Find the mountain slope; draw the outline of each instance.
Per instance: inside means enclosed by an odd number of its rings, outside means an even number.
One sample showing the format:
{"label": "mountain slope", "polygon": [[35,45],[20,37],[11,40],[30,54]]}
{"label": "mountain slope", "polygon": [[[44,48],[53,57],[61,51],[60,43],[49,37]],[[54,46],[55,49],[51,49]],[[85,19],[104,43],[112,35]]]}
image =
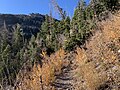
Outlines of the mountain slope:
{"label": "mountain slope", "polygon": [[64,68],[62,73],[56,77],[55,84],[55,90],[119,90],[120,88],[120,51],[119,53],[120,47],[120,14],[118,13],[115,15],[110,16],[113,18],[110,18],[105,21],[100,22],[98,28],[92,37],[88,40],[87,40],[85,45],[83,47],[85,48],[77,48],[76,50],[76,54],[75,52],[70,55],[71,58],[67,60],[71,60],[72,61],[68,67]]}
{"label": "mountain slope", "polygon": [[[85,48],[81,48],[79,47],[74,51],[69,52],[71,53],[66,53],[62,50],[59,51],[49,57],[45,56],[43,60],[44,60],[43,64],[43,68],[40,68],[40,65],[36,65],[32,70],[31,72],[27,72],[23,78],[19,77],[18,78],[23,80],[18,80],[19,82],[18,88],[25,88],[30,87],[28,88],[33,88],[33,84],[37,88],[33,90],[119,90],[120,88],[120,51],[119,53],[120,47],[120,17],[118,17],[118,13],[116,17],[114,14],[110,20],[110,18],[105,21],[99,23],[99,24],[98,28],[90,39],[86,41],[86,43],[83,47]],[[42,82],[41,80],[39,77],[42,77]],[[22,89],[17,89],[20,90]]]}
{"label": "mountain slope", "polygon": [[113,15],[111,19],[109,18],[108,20],[100,22],[99,25],[99,29],[95,32],[93,37],[92,37],[87,41],[85,46],[86,50],[79,48],[77,50],[77,54],[76,58],[78,66],[77,75],[78,73],[77,82],[75,86],[77,88],[74,90],[119,90],[120,88],[120,53],[118,52],[120,49],[120,17],[117,17],[120,15],[118,12],[117,16]]}
{"label": "mountain slope", "polygon": [[31,33],[32,34],[36,35],[37,33],[38,32],[39,32],[41,24],[42,26],[42,22],[44,22],[45,18],[45,16],[40,14],[33,14],[25,15],[21,14],[17,15],[9,14],[0,14],[0,31],[3,30],[4,27],[2,26],[6,26],[3,24],[6,24],[7,29],[11,31],[13,30],[13,28],[17,23],[20,24],[23,30],[23,34],[24,33],[29,36],[30,35],[31,37]]}

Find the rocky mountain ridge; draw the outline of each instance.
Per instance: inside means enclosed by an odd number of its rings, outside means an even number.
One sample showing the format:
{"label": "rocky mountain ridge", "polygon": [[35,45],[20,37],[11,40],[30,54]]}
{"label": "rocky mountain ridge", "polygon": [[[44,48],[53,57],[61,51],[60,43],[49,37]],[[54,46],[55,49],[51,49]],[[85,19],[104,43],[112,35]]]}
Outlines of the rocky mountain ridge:
{"label": "rocky mountain ridge", "polygon": [[33,35],[32,34],[36,35],[37,33],[38,32],[39,32],[41,24],[42,26],[42,21],[43,23],[45,19],[45,15],[42,15],[38,13],[36,14],[33,13],[28,15],[22,14],[15,14],[17,15],[13,14],[0,14],[0,31],[4,29],[5,25],[6,27],[9,31],[12,31],[14,26],[17,24],[20,24],[21,28],[22,28],[23,32],[24,33],[29,36]]}

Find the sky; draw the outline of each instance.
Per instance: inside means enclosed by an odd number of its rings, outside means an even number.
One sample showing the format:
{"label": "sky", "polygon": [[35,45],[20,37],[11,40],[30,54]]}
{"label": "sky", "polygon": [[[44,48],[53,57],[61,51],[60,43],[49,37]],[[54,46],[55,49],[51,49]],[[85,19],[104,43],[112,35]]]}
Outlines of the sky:
{"label": "sky", "polygon": [[[1,0],[0,3],[0,13],[5,14],[23,14],[38,13],[42,14],[46,15],[44,14],[49,14],[51,9],[52,12],[53,14],[53,17],[57,18],[61,18],[59,16],[52,7],[50,3],[50,0]],[[73,16],[74,10],[77,5],[77,4],[79,0],[57,0],[57,1],[61,8],[62,7],[66,12],[67,10],[67,14],[71,17]],[[84,0],[88,3],[89,0]]]}

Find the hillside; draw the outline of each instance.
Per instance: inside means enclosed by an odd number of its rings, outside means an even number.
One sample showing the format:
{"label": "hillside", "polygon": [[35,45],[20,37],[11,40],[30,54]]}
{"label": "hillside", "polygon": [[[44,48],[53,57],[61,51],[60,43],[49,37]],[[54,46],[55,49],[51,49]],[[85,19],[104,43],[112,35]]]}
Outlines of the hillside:
{"label": "hillside", "polygon": [[42,21],[43,23],[45,19],[45,15],[37,14],[33,14],[35,13],[27,15],[21,14],[16,15],[12,14],[0,14],[0,30],[3,30],[4,29],[3,25],[4,27],[4,24],[6,24],[6,28],[10,31],[13,31],[13,28],[17,23],[21,25],[21,28],[24,30],[21,32],[25,33],[26,37],[32,36],[32,34],[35,35],[40,31],[40,26],[42,25]]}
{"label": "hillside", "polygon": [[88,6],[84,0],[80,0],[77,6],[74,11],[74,14],[72,18],[69,17],[63,9],[59,6],[55,0],[51,0],[58,12],[62,20],[57,20],[52,17],[52,12],[50,12],[50,16],[46,15],[44,16],[40,14],[21,15],[1,14],[0,17],[1,28],[0,33],[0,89],[3,90],[119,90],[120,88],[120,12],[119,8],[120,4],[119,0],[91,0]]}
{"label": "hillside", "polygon": [[77,76],[78,83],[76,83],[76,89],[74,90],[119,90],[120,88],[120,60],[120,51],[119,53],[120,47],[120,13],[119,13],[115,15],[117,15],[118,16],[113,15],[112,18],[107,19],[106,21],[100,22],[98,30],[94,33],[94,36],[89,39],[86,43],[85,48],[86,46],[87,50],[85,50],[82,48],[78,48],[77,51],[77,55],[76,59],[78,63],[78,67],[77,71],[78,77]]}
{"label": "hillside", "polygon": [[[120,88],[120,84],[119,86],[120,80],[120,51],[119,53],[120,47],[120,16],[119,12],[115,15],[111,15],[112,18],[110,18],[105,21],[100,22],[98,28],[92,37],[91,37],[87,40],[85,45],[81,48],[78,47],[75,51],[71,51],[70,53],[65,53],[63,49],[53,54],[49,57],[45,55],[44,58],[44,62],[42,70],[39,65],[35,65],[32,70],[31,72],[22,74],[22,76],[26,76],[23,78],[18,77],[18,81],[22,81],[20,85],[19,87],[18,85],[18,90],[26,90],[26,88],[28,88],[34,90],[83,90],[119,90]],[[42,87],[40,87],[41,85],[41,80],[40,78],[42,74]],[[47,61],[48,59],[48,63],[46,63]],[[33,88],[33,86],[35,87],[37,88]]]}

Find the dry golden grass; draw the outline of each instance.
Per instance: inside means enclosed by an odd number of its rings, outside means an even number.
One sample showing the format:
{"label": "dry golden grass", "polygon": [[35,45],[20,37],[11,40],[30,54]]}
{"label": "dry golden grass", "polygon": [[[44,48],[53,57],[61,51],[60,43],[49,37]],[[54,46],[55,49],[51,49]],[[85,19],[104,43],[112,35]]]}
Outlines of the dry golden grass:
{"label": "dry golden grass", "polygon": [[99,75],[94,67],[93,63],[88,63],[90,64],[87,64],[82,67],[81,68],[81,72],[83,76],[83,77],[85,80],[87,88],[87,90],[95,90],[98,86],[99,88],[99,85],[103,83],[103,82],[107,80],[106,75],[99,76]]}
{"label": "dry golden grass", "polygon": [[[32,69],[32,71],[26,73],[28,74],[23,76],[25,77],[18,77],[22,79],[19,79],[21,84],[19,86],[18,84],[17,90],[42,90],[42,85],[44,89],[47,90],[55,90],[53,89],[55,88],[50,85],[54,82],[55,78],[55,74],[60,74],[61,72],[61,70],[63,66],[63,60],[65,57],[65,51],[61,49],[60,50],[53,54],[49,57],[46,55],[44,55],[43,65],[41,69],[39,64],[35,65],[37,64],[35,64]],[[42,76],[42,84],[41,81],[40,76],[41,78]]]}
{"label": "dry golden grass", "polygon": [[87,60],[87,58],[85,50],[80,48],[78,48],[76,49],[77,53],[76,56],[76,60],[79,64],[80,66],[84,65]]}
{"label": "dry golden grass", "polygon": [[[115,72],[110,65],[111,65],[119,72],[120,66],[118,64],[119,62],[118,51],[120,48],[120,17],[114,16],[113,16],[112,20],[110,20],[104,21],[100,23],[101,25],[101,30],[96,31],[95,35],[92,37],[90,39],[86,44],[86,46],[87,50],[81,49],[82,48],[77,48],[76,60],[77,60],[79,67],[77,71],[78,77],[82,77],[84,82],[84,83],[80,85],[84,85],[82,86],[84,87],[81,86],[78,88],[76,90],[83,90],[83,89],[92,90],[98,90],[98,88],[106,82],[108,81],[113,83],[113,82],[117,84],[119,79],[120,81],[119,73],[114,73]],[[116,86],[115,90],[118,90]],[[111,77],[113,81],[110,80]],[[115,78],[116,76],[117,78],[117,79]],[[113,74],[108,74],[111,73]],[[117,70],[116,68],[117,66]],[[81,89],[81,87],[83,88]]]}
{"label": "dry golden grass", "polygon": [[95,68],[95,64],[92,62],[88,63],[87,61],[88,61],[87,53],[85,52],[86,51],[80,48],[77,48],[77,52],[76,59],[78,63],[79,67],[78,71],[77,69],[77,74],[79,74],[78,77],[82,76],[85,81],[87,89],[88,90],[94,90],[101,84],[106,80],[106,76],[104,74],[104,77],[99,77],[99,75],[96,70]]}
{"label": "dry golden grass", "polygon": [[[101,23],[103,27],[103,31],[102,29],[104,38],[106,41],[115,40],[117,40],[115,39],[120,38],[120,17],[114,16],[113,17],[111,20],[107,20],[107,21]],[[119,14],[118,13],[118,15],[119,15]]]}
{"label": "dry golden grass", "polygon": [[[114,52],[117,52],[120,48],[120,17],[114,16],[113,17],[111,20],[107,20],[107,21],[101,23],[103,27],[103,31],[102,29],[103,33],[102,32],[103,37],[103,42],[106,42],[107,44],[104,48],[104,53],[103,51],[104,55],[103,59],[105,60],[109,60],[110,63],[115,62],[116,59],[118,55]],[[120,15],[120,13],[117,14]]]}

